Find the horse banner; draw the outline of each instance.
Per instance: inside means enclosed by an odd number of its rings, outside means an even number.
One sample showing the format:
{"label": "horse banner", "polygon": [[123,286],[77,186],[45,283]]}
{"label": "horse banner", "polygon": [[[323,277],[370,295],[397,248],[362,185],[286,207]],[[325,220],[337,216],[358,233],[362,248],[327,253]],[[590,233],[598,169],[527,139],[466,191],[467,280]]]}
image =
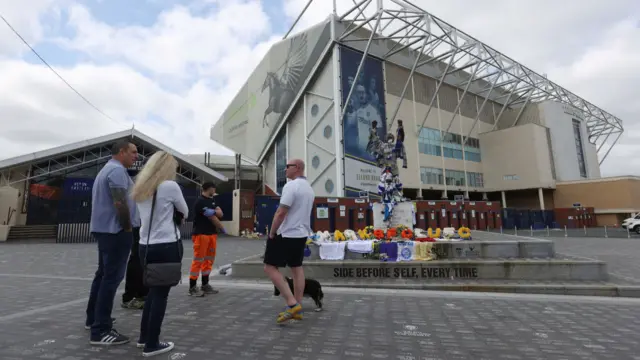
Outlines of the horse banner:
{"label": "horse banner", "polygon": [[330,23],[325,22],[273,45],[236,96],[222,116],[211,130],[211,138],[234,151],[254,160],[258,158],[291,107],[295,105],[294,101],[323,52],[331,40]]}
{"label": "horse banner", "polygon": [[[347,196],[357,197],[360,191],[365,191],[376,194],[381,170],[377,167],[374,156],[368,151],[369,136],[374,120],[377,124],[376,133],[380,139],[384,139],[387,131],[386,120],[384,78],[382,61],[370,56],[366,57],[360,76],[355,79],[358,67],[362,59],[363,53],[346,47],[340,46],[340,65],[342,93],[342,106],[347,109],[343,122],[344,150],[344,167],[350,171],[345,171],[345,192]],[[349,103],[345,104],[351,87],[355,87]]]}

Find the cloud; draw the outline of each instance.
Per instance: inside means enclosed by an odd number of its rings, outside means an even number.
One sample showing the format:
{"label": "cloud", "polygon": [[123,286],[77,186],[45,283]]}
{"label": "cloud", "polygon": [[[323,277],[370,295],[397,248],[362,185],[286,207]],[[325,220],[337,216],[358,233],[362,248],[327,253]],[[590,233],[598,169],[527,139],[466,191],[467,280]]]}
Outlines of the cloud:
{"label": "cloud", "polygon": [[[70,2],[63,9],[51,0],[33,12],[23,11],[22,18],[36,23],[46,9],[64,13],[66,22],[59,26],[73,30],[68,38],[57,32],[45,37],[38,30],[25,38],[33,44],[52,43],[82,54],[86,61],[67,67],[56,66],[57,71],[82,94],[114,120],[108,120],[76,95],[42,64],[24,61],[16,57],[17,50],[12,58],[0,60],[1,96],[0,109],[4,119],[13,119],[0,135],[0,143],[7,144],[3,157],[9,157],[129,128],[133,126],[183,152],[213,151],[219,153],[231,153],[208,140],[209,127],[215,122],[246,79],[249,71],[254,68],[270,47],[280,37],[271,34],[269,21],[258,1],[227,1],[200,7],[197,15],[185,6],[173,6],[162,12],[151,27],[110,25],[95,18],[88,8]],[[4,34],[0,42],[16,42],[15,36]],[[242,17],[246,22],[237,22]]]}
{"label": "cloud", "polygon": [[[74,87],[114,120],[108,120],[84,102],[32,56],[21,42],[0,22],[0,111],[3,123],[0,141],[4,150],[2,157],[9,157],[129,128],[135,123],[136,128],[183,152],[228,152],[207,139],[209,128],[219,117],[263,56],[295,19],[308,0],[278,0],[270,3],[256,0],[186,0],[182,1],[148,0],[144,3],[165,9],[152,21],[112,24],[84,2],[69,0],[23,0],[2,5],[0,11],[32,45],[36,47]],[[604,175],[634,172],[640,175],[640,166],[629,167],[629,159],[639,152],[640,128],[636,85],[640,72],[640,38],[637,20],[628,15],[640,13],[640,3],[632,0],[601,1],[592,0],[556,2],[549,0],[526,3],[503,0],[486,0],[482,2],[413,0],[419,5],[464,31],[521,62],[623,119],[627,132],[602,167]],[[332,12],[333,0],[315,0],[296,28],[295,32],[324,20]],[[60,54],[74,54],[71,64],[60,59]],[[338,1],[340,12],[350,7],[350,1]]]}

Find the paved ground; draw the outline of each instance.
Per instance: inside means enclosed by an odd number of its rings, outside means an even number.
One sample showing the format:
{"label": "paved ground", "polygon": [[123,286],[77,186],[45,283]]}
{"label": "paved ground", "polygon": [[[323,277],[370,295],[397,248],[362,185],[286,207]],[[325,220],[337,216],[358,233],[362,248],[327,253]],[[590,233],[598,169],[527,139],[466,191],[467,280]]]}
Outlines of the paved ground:
{"label": "paved ground", "polygon": [[[64,244],[25,242],[10,242],[8,243],[0,243],[0,277],[3,273],[16,274],[24,274],[86,278],[93,276],[97,265],[97,243],[81,244]],[[251,255],[263,252],[264,241],[222,236],[218,240],[217,256],[214,267],[218,267]],[[188,269],[193,255],[192,241],[188,240],[184,242],[184,269]]]}
{"label": "paved ground", "polygon": [[[308,311],[305,320],[282,327],[275,325],[275,316],[282,306],[280,299],[272,297],[272,286],[255,282],[215,281],[222,293],[203,299],[196,299],[185,296],[186,286],[180,285],[172,291],[162,336],[177,343],[176,351],[156,358],[173,360],[224,359],[452,359],[640,359],[640,319],[637,315],[638,299],[539,296],[360,289],[325,289],[325,312],[311,312],[312,302],[305,302]],[[84,311],[91,275],[95,268],[95,245],[71,244],[0,244],[0,360],[50,359],[69,360],[117,360],[142,358],[133,344],[108,349],[89,346],[87,332],[83,329]],[[630,261],[638,253],[632,243],[619,239],[584,244],[586,239],[570,239],[557,245],[559,250],[608,253],[615,263],[628,256]],[[263,244],[260,240],[220,239],[218,265],[261,252]],[[114,314],[118,319],[117,329],[136,338],[139,326],[140,312],[115,307]]]}
{"label": "paved ground", "polygon": [[[577,237],[614,238],[629,238],[637,240],[640,240],[640,235],[634,232],[628,232],[626,229],[618,228],[590,227],[591,228],[566,229],[566,234],[564,229],[545,229],[541,230],[521,229],[502,229],[503,234],[540,237],[563,238],[567,235],[567,237]],[[500,233],[500,230],[495,230],[494,233]]]}

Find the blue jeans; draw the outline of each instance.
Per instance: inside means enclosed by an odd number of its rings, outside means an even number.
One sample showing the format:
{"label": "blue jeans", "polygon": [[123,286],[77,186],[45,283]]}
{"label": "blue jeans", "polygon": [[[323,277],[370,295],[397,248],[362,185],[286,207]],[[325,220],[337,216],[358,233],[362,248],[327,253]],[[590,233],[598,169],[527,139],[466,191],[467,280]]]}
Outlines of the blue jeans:
{"label": "blue jeans", "polygon": [[[149,287],[149,291],[145,303],[142,316],[141,323],[139,343],[144,343],[146,349],[156,349],[159,345],[159,338],[164,317],[166,311],[168,295],[171,287]],[[139,250],[139,257],[144,270],[145,252],[147,251],[146,259],[147,263],[182,262],[183,246],[181,241],[176,242],[146,245],[140,243]]]}
{"label": "blue jeans", "polygon": [[128,258],[132,244],[132,233],[122,231],[116,234],[104,233],[93,233],[98,243],[98,268],[91,286],[89,301],[87,306],[86,315],[87,315],[86,324],[91,326],[91,339],[98,340],[105,333],[111,330],[112,326],[111,315],[113,307],[114,298],[118,288],[124,277]]}

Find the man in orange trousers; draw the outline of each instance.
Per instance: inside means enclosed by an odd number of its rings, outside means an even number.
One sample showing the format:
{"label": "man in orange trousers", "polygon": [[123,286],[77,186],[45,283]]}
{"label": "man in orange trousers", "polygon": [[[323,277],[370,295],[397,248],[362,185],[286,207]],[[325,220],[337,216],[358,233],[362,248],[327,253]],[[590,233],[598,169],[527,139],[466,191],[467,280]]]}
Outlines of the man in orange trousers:
{"label": "man in orange trousers", "polygon": [[[216,254],[217,244],[217,236],[218,230],[225,232],[219,220],[223,217],[222,210],[215,204],[214,197],[216,188],[214,183],[210,182],[205,182],[202,186],[202,196],[197,199],[194,208],[194,222],[192,236],[194,254],[190,272],[190,284],[188,293],[190,296],[201,297],[207,294],[214,294],[219,293],[209,284],[209,280]],[[197,279],[201,274],[201,286],[197,287]]]}

